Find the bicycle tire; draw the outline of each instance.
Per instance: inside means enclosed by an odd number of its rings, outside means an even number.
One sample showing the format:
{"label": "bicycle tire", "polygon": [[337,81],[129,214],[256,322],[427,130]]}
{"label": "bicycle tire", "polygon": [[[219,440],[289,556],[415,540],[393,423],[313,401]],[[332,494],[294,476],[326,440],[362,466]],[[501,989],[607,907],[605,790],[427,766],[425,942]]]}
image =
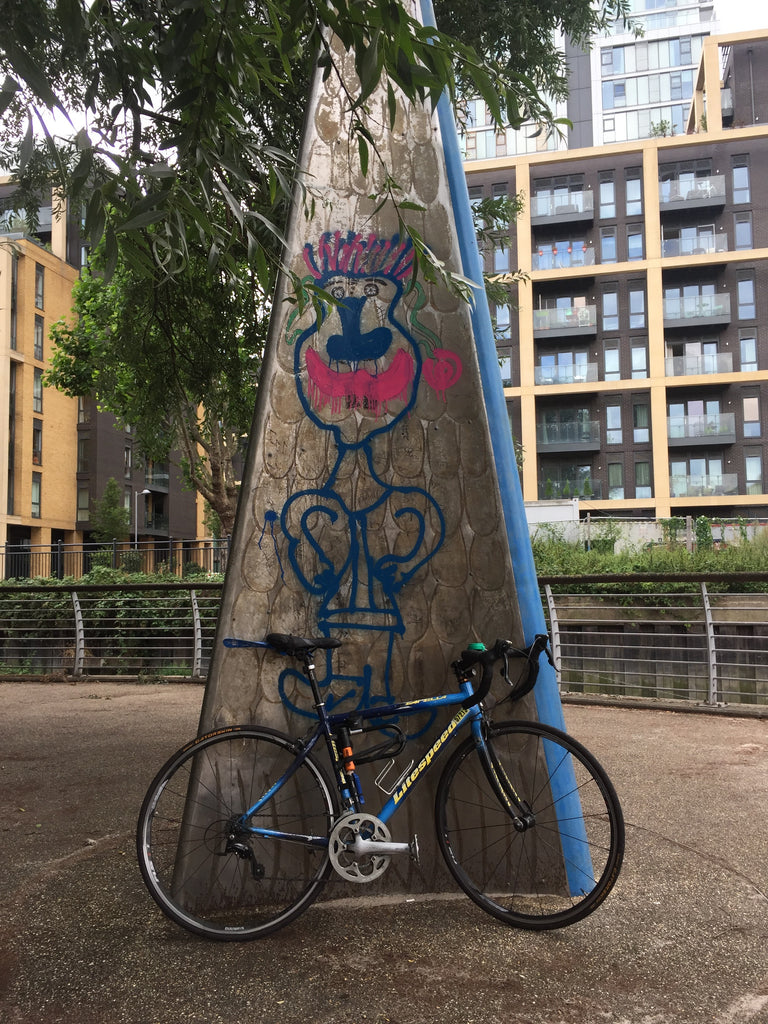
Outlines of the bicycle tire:
{"label": "bicycle tire", "polygon": [[[298,751],[290,737],[264,727],[232,727],[204,735],[175,753],[157,774],[143,801],[137,825],[137,852],[142,877],[154,900],[172,921],[199,935],[218,940],[248,940],[265,936],[295,920],[318,896],[331,868],[327,850],[233,830],[232,823],[277,781],[294,761]],[[336,795],[319,764],[309,755],[253,820],[262,826],[303,835],[328,835],[336,815]]]}
{"label": "bicycle tire", "polygon": [[435,807],[438,842],[451,874],[465,893],[483,910],[509,925],[534,930],[553,929],[573,924],[598,908],[614,886],[621,867],[625,843],[623,814],[615,790],[603,768],[580,743],[561,731],[537,722],[504,722],[487,726],[487,748],[500,774],[530,806],[535,825],[519,832],[491,781],[489,772],[472,736],[457,748],[443,770],[437,790]]}

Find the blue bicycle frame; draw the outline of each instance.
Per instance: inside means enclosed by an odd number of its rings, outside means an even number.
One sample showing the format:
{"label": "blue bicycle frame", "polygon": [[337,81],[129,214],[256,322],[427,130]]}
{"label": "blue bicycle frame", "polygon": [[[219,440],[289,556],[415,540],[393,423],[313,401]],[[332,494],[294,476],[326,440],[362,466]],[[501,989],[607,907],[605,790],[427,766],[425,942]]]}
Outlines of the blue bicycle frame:
{"label": "blue bicycle frame", "polygon": [[[296,758],[288,769],[259,800],[239,817],[240,826],[255,835],[325,849],[329,846],[329,835],[316,836],[285,832],[251,825],[251,818],[261,810],[293,775],[316,746],[321,738],[325,740],[338,788],[347,808],[353,807],[356,798],[363,802],[362,793],[353,794],[341,769],[334,733],[337,728],[356,722],[392,718],[402,715],[411,715],[440,708],[462,706],[411,772],[399,780],[394,791],[376,817],[386,825],[454,734],[469,721],[476,747],[488,770],[499,798],[513,817],[525,810],[511,798],[515,788],[509,778],[500,779],[486,745],[482,727],[483,715],[479,703],[464,708],[465,702],[474,696],[475,691],[471,680],[460,680],[458,691],[440,696],[423,698],[355,712],[328,715],[314,679],[314,665],[308,662],[305,666],[315,699],[318,721],[316,729],[296,750]],[[565,796],[558,793],[555,799],[561,817],[568,820],[569,828],[561,836],[566,872],[572,892],[581,892],[584,877],[592,877],[592,865],[588,850],[580,800],[570,764],[562,773],[564,778],[559,781]],[[268,642],[225,639],[225,645],[273,649]],[[545,739],[545,755],[549,762],[549,750]]]}
{"label": "blue bicycle frame", "polygon": [[[393,718],[402,715],[410,715],[439,708],[460,705],[473,693],[472,683],[461,683],[459,692],[368,709],[353,714],[347,713],[327,715],[322,706],[318,709],[319,721],[316,729],[297,752],[296,758],[289,768],[254,805],[241,816],[240,823],[253,834],[323,848],[328,847],[328,837],[300,835],[250,825],[250,819],[264,807],[301,765],[321,739],[325,739],[334,770],[338,759],[335,751],[334,730],[354,719],[358,721]],[[378,814],[378,818],[386,824],[413,789],[421,776],[457,730],[470,720],[476,743],[483,743],[481,726],[482,714],[478,707],[463,708],[451,720],[419,762],[401,783]],[[352,798],[351,790],[342,782],[340,790],[343,799],[348,803]]]}

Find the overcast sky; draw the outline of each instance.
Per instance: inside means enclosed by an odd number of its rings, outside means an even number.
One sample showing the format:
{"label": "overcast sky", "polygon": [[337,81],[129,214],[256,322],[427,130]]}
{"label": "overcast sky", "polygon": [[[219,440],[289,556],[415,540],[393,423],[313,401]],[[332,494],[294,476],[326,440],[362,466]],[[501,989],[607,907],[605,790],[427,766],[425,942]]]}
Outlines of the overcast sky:
{"label": "overcast sky", "polygon": [[768,28],[768,2],[764,0],[715,0],[715,12],[723,31],[736,31]]}

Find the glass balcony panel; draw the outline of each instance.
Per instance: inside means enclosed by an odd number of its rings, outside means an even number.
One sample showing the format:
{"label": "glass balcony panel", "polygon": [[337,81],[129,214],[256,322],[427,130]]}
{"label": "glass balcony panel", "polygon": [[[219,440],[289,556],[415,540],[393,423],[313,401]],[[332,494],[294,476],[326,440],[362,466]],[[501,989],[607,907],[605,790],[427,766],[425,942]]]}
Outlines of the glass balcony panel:
{"label": "glass balcony panel", "polygon": [[724,205],[726,196],[726,188],[725,175],[711,175],[693,180],[689,179],[665,179],[659,181],[659,194],[661,211],[670,210],[692,209],[702,207]]}
{"label": "glass balcony panel", "polygon": [[738,478],[736,473],[722,473],[721,474],[699,475],[671,475],[670,480],[670,493],[672,497],[701,497],[723,495],[733,495],[738,493]]}
{"label": "glass balcony panel", "polygon": [[591,189],[569,191],[553,195],[550,191],[539,194],[534,194],[531,200],[531,221],[534,223],[556,217],[563,223],[571,220],[592,219],[594,215],[594,195]]}
{"label": "glass balcony panel", "polygon": [[663,301],[663,317],[666,325],[696,323],[729,323],[731,318],[730,295],[721,293],[716,295],[701,295],[666,297]]}
{"label": "glass balcony panel", "polygon": [[541,334],[548,333],[552,335],[587,334],[596,334],[597,322],[596,305],[575,307],[574,306],[550,309],[534,309],[534,332]]}
{"label": "glass balcony panel", "polygon": [[535,367],[534,375],[535,384],[540,385],[568,384],[598,381],[598,363],[578,363],[574,364],[548,365],[544,366],[540,365]]}
{"label": "glass balcony panel", "polygon": [[595,259],[595,251],[593,247],[575,246],[562,251],[559,247],[557,251],[541,249],[532,253],[532,270],[540,270],[566,269],[571,267],[590,266],[594,265]]}
{"label": "glass balcony panel", "polygon": [[729,352],[705,354],[669,357],[665,358],[665,372],[667,376],[682,376],[708,374],[717,374],[733,372],[733,354]]}
{"label": "glass balcony panel", "polygon": [[668,438],[716,438],[726,435],[735,437],[735,414],[722,412],[718,415],[697,415],[675,416],[668,417]]}

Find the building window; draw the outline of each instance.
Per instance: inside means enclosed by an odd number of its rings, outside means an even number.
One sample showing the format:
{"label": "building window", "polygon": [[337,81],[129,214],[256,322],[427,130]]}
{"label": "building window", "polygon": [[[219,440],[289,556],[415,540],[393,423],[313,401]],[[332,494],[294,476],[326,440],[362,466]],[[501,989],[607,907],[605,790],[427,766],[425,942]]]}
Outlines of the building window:
{"label": "building window", "polygon": [[636,444],[648,443],[650,439],[649,416],[649,406],[645,404],[637,404],[633,406],[633,439]]}
{"label": "building window", "polygon": [[615,227],[603,227],[600,232],[601,244],[601,263],[613,263],[617,262],[617,235]]}
{"label": "building window", "polygon": [[494,249],[493,266],[494,272],[500,273],[509,271],[509,247],[506,245],[499,245]]}
{"label": "building window", "polygon": [[746,156],[739,156],[732,159],[733,204],[750,203],[751,199],[750,192],[750,173],[748,159]]}
{"label": "building window", "polygon": [[132,446],[126,445],[124,448],[124,478],[129,479],[132,475]]}
{"label": "building window", "polygon": [[32,518],[41,518],[41,492],[42,474],[37,472],[33,472],[32,477],[31,500],[31,514]]}
{"label": "building window", "polygon": [[10,285],[11,289],[10,298],[10,336],[9,343],[11,350],[16,350],[17,346],[17,311],[18,289],[18,263],[19,259],[18,254],[14,252],[11,257],[11,274]]}
{"label": "building window", "polygon": [[745,465],[746,491],[747,495],[763,494],[762,453],[760,449],[745,449],[744,457]]}
{"label": "building window", "polygon": [[617,340],[612,340],[604,344],[604,380],[608,381],[620,379],[620,367],[619,346]]}
{"label": "building window", "polygon": [[644,328],[646,324],[645,313],[645,289],[641,286],[634,286],[630,285],[629,292],[629,325],[630,329]]}
{"label": "building window", "polygon": [[78,397],[77,401],[78,403],[78,423],[81,424],[86,423],[90,421],[90,416],[88,406],[86,400],[82,397]]}
{"label": "building window", "polygon": [[34,359],[42,361],[44,357],[44,321],[42,317],[35,315],[34,328]]}
{"label": "building window", "polygon": [[86,485],[78,488],[77,495],[77,522],[89,522],[90,498],[89,489]]}
{"label": "building window", "polygon": [[42,420],[34,419],[32,430],[32,460],[34,465],[42,465],[42,460],[43,425]]}
{"label": "building window", "polygon": [[635,216],[641,216],[643,211],[642,206],[642,185],[639,169],[627,170],[626,187],[626,214],[628,217]]}
{"label": "building window", "polygon": [[606,444],[622,444],[622,438],[621,407],[618,405],[611,405],[606,407]]}
{"label": "building window", "polygon": [[619,316],[618,291],[604,291],[602,298],[603,307],[602,326],[603,331],[617,331],[619,328]]}
{"label": "building window", "polygon": [[643,235],[642,226],[638,225],[634,225],[627,228],[627,257],[628,261],[635,261],[643,259],[644,250],[643,243]]}
{"label": "building window", "polygon": [[503,386],[512,386],[512,359],[510,353],[500,352],[498,354],[498,359]]}
{"label": "building window", "polygon": [[753,244],[752,223],[752,214],[748,212],[734,214],[734,249],[751,249]]}
{"label": "building window", "polygon": [[755,395],[743,397],[743,430],[745,438],[761,437],[759,397]]}
{"label": "building window", "polygon": [[647,345],[645,340],[633,340],[631,347],[631,375],[633,379],[641,379],[648,377],[648,362]]}
{"label": "building window", "polygon": [[753,276],[738,279],[737,285],[738,319],[755,319],[756,315],[755,298],[755,284]]}
{"label": "building window", "polygon": [[649,462],[645,461],[635,463],[635,498],[652,498],[651,473],[651,466]]}
{"label": "building window", "polygon": [[758,370],[757,343],[756,334],[756,330],[742,330],[739,332],[740,348],[740,367],[742,372],[753,372]]}
{"label": "building window", "polygon": [[35,307],[42,310],[44,307],[44,288],[45,274],[44,267],[39,264],[35,264]]}
{"label": "building window", "polygon": [[77,444],[77,473],[88,473],[89,469],[89,437],[79,437]]}
{"label": "building window", "polygon": [[[511,307],[507,305],[496,306],[495,313],[495,336],[497,340],[509,340],[511,337]],[[126,426],[126,432],[130,433],[131,428]]]}
{"label": "building window", "polygon": [[619,463],[608,464],[608,476],[609,500],[619,500],[624,498],[623,464]]}
{"label": "building window", "polygon": [[43,409],[43,370],[35,367],[33,375],[33,411],[37,413],[42,413]]}
{"label": "building window", "polygon": [[599,211],[601,219],[616,218],[615,184],[612,176],[606,175],[601,178],[599,185]]}

